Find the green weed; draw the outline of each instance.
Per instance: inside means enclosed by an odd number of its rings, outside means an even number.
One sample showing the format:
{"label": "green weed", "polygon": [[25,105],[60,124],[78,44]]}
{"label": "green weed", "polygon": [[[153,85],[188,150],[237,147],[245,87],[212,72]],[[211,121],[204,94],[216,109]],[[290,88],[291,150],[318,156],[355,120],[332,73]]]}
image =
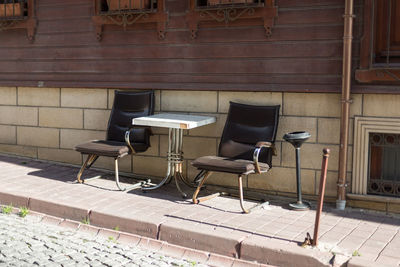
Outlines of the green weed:
{"label": "green weed", "polygon": [[361,256],[361,254],[357,251],[359,250],[355,250],[352,254],[352,256]]}
{"label": "green weed", "polygon": [[21,207],[19,208],[20,210],[18,214],[19,216],[23,218],[27,216],[29,212],[28,208],[24,207]]}
{"label": "green weed", "polygon": [[11,214],[13,207],[10,205],[6,206],[3,206],[1,210],[2,213],[7,214]]}

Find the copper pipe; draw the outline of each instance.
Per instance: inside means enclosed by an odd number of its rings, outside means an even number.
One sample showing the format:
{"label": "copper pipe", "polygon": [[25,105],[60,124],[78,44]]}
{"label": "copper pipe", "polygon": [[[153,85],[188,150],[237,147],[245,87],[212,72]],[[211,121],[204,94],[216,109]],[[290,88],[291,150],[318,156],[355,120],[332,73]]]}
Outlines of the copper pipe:
{"label": "copper pipe", "polygon": [[353,0],[346,0],[345,4],[344,25],[343,50],[342,84],[342,97],[341,112],[340,135],[339,165],[339,171],[337,185],[338,186],[337,191],[338,200],[345,200],[346,173],[347,167],[346,169],[348,154],[348,143],[349,121],[350,102],[351,102],[350,96],[351,86],[351,64],[352,56],[353,20],[354,16],[353,11],[354,7],[353,4]]}
{"label": "copper pipe", "polygon": [[324,197],[326,181],[327,170],[328,160],[330,151],[331,150],[326,148],[324,149],[323,150],[323,157],[321,169],[321,173],[319,189],[318,208],[317,206],[316,215],[314,229],[314,234],[312,242],[313,247],[318,245],[318,237],[319,229],[320,217],[322,212]]}

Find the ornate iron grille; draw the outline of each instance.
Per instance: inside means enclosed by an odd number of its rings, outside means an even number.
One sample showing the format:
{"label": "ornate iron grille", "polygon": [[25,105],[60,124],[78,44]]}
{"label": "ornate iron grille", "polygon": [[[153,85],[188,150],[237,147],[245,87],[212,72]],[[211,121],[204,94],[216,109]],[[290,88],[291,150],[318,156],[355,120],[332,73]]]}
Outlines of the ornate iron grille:
{"label": "ornate iron grille", "polygon": [[157,11],[157,0],[100,0],[100,13],[104,15],[114,15],[130,13],[151,13]]}
{"label": "ornate iron grille", "polygon": [[125,31],[130,26],[135,24],[152,23],[156,23],[158,36],[161,40],[165,38],[166,26],[168,19],[168,14],[165,10],[165,0],[95,0],[95,7],[96,13],[92,18],[95,25],[97,39],[100,41],[102,39],[103,27],[105,25],[115,25],[122,26]]}
{"label": "ornate iron grille", "polygon": [[379,195],[400,197],[400,134],[370,133],[369,140],[369,161],[368,194],[375,194]]}
{"label": "ornate iron grille", "polygon": [[11,23],[11,21],[17,20],[22,20],[26,18],[27,16],[28,11],[27,6],[27,0],[0,0],[0,21],[10,21],[9,23]]}
{"label": "ornate iron grille", "polygon": [[239,8],[244,6],[249,7],[260,7],[264,6],[264,0],[196,0],[196,5],[197,9],[213,9],[230,8],[228,7],[235,8],[235,7]]}
{"label": "ornate iron grille", "polygon": [[262,21],[267,38],[271,35],[275,17],[277,16],[277,8],[274,4],[275,0],[189,0],[190,5],[189,10],[186,16],[186,20],[193,39],[197,37],[198,28],[200,23],[204,23],[208,25],[217,24],[224,24],[226,26],[239,20],[252,20],[256,19]]}

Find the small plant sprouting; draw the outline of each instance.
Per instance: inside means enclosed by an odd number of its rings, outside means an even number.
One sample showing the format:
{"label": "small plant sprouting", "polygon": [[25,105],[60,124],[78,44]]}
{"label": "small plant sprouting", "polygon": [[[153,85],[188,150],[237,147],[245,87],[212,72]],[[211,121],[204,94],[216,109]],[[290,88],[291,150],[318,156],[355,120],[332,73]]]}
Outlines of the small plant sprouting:
{"label": "small plant sprouting", "polygon": [[116,241],[114,237],[110,236],[108,238],[109,243],[110,242],[116,243]]}
{"label": "small plant sprouting", "polygon": [[90,219],[88,218],[83,218],[81,222],[83,224],[90,225]]}
{"label": "small plant sprouting", "polygon": [[113,228],[113,230],[118,231],[120,230],[119,226],[117,226]]}
{"label": "small plant sprouting", "polygon": [[193,266],[196,266],[197,264],[197,262],[193,261],[192,261],[189,263]]}
{"label": "small plant sprouting", "polygon": [[19,216],[23,218],[27,216],[29,212],[29,209],[26,207],[21,207],[19,208],[20,210],[18,214]]}
{"label": "small plant sprouting", "polygon": [[352,254],[352,256],[361,256],[361,254],[357,251],[359,250],[355,250]]}
{"label": "small plant sprouting", "polygon": [[10,205],[6,205],[8,206],[3,206],[1,210],[2,213],[7,214],[11,214],[13,207]]}

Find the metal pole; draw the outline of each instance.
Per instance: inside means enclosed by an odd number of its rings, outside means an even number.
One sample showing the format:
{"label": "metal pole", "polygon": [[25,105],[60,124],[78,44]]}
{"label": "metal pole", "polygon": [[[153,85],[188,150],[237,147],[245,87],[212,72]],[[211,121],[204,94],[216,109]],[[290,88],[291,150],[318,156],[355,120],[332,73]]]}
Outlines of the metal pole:
{"label": "metal pole", "polygon": [[326,182],[327,168],[330,149],[325,148],[324,150],[323,148],[323,157],[321,169],[321,173],[319,191],[318,207],[316,211],[316,215],[314,229],[314,234],[312,243],[313,247],[318,245],[318,238],[319,228],[320,218],[323,206],[325,188]]}
{"label": "metal pole", "polygon": [[295,147],[296,155],[296,170],[297,188],[297,194],[298,204],[301,204],[302,202],[301,185],[301,177],[300,160],[300,149],[298,146],[296,149]]}
{"label": "metal pole", "polygon": [[345,203],[346,169],[348,153],[348,142],[349,120],[350,103],[351,77],[352,42],[353,34],[352,29],[353,31],[353,0],[346,0],[345,4],[344,25],[343,50],[342,82],[342,99],[341,108],[340,139],[339,162],[339,169],[337,185],[337,207],[344,210]]}

